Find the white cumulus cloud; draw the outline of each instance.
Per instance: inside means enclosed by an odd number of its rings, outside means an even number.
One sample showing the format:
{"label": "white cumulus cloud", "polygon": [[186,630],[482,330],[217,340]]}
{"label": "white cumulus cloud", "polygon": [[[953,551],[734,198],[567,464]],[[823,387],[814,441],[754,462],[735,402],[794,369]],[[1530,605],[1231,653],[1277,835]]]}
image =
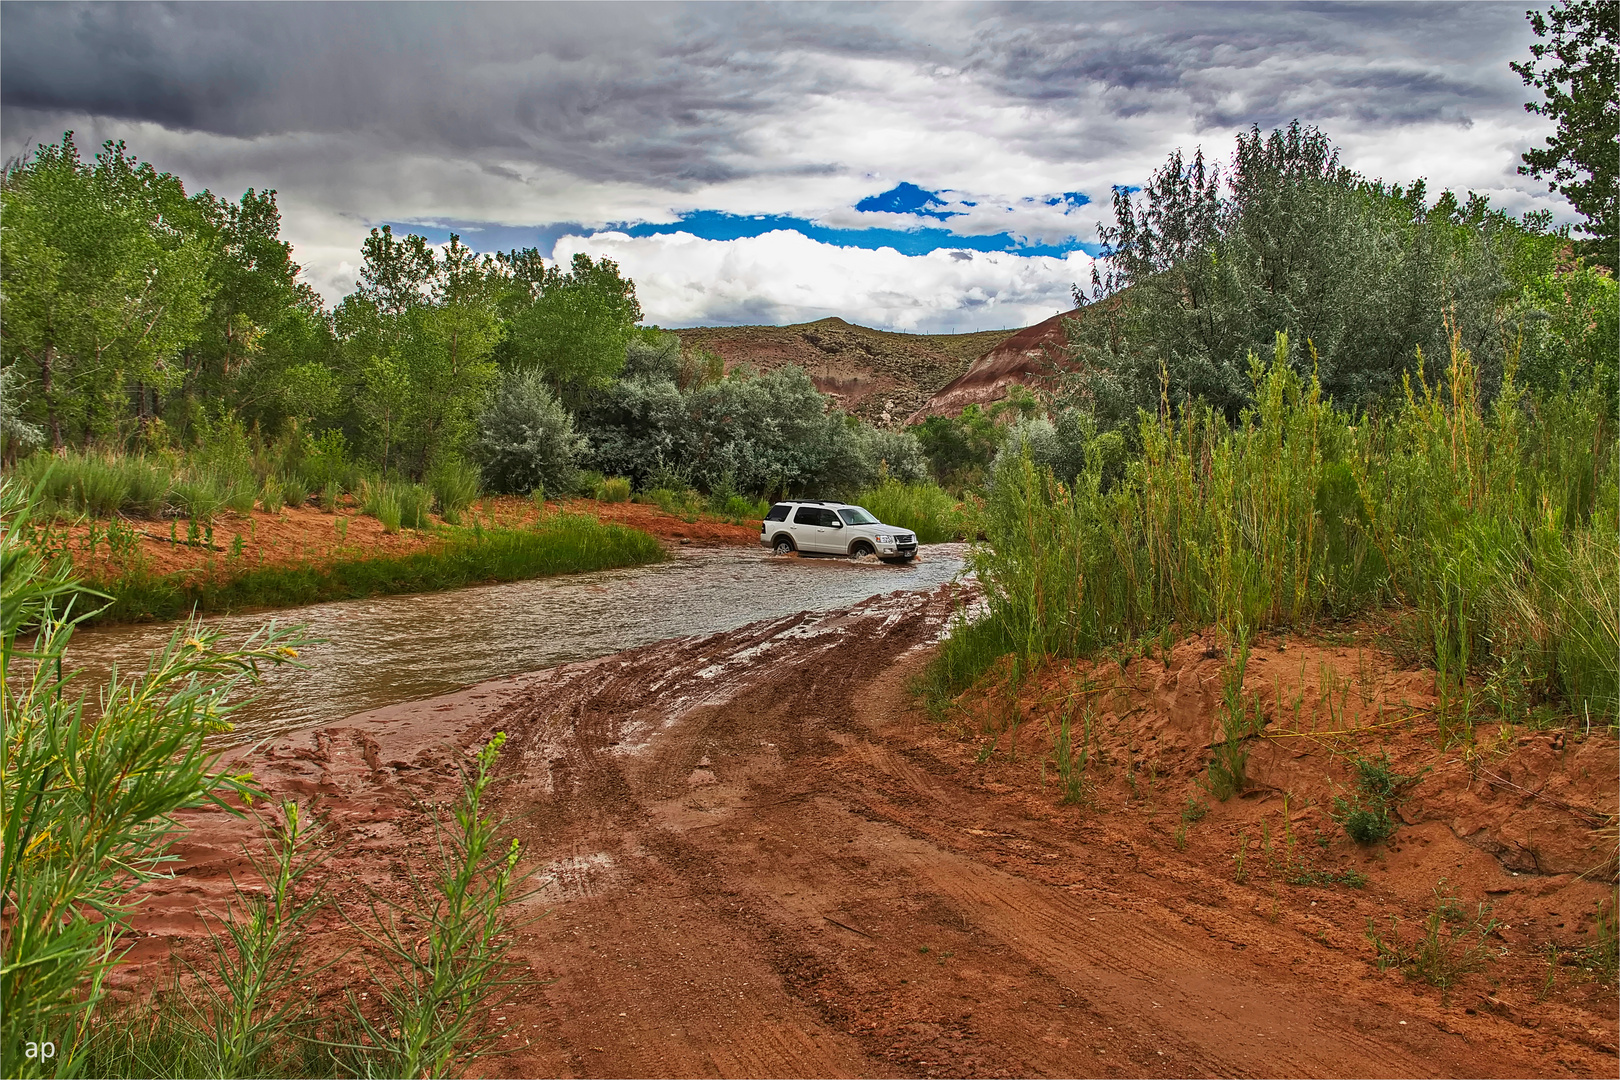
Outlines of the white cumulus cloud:
{"label": "white cumulus cloud", "polygon": [[943,249],[912,257],[890,248],[868,250],[826,244],[783,229],[747,239],[711,240],[680,232],[635,238],[616,231],[561,238],[552,256],[565,264],[576,253],[613,259],[634,282],[648,321],[671,327],[710,324],[789,324],[836,316],[869,326],[913,332],[962,332],[1030,325],[1071,307],[1070,284],[1089,280],[1092,258],[1078,251],[1061,258]]}

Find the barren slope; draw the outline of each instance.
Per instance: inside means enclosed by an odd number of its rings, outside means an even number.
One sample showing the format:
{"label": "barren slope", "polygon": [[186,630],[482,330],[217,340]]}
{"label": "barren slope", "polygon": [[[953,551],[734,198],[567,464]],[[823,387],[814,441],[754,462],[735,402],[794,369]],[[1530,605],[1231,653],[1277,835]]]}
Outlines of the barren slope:
{"label": "barren slope", "polygon": [[922,405],[934,392],[960,374],[974,358],[1017,331],[999,330],[950,335],[926,335],[889,332],[851,324],[837,317],[795,325],[694,328],[675,330],[686,346],[707,348],[724,358],[728,370],[744,363],[763,371],[791,363],[807,369],[818,389],[835,397],[844,409],[876,423],[898,423]]}
{"label": "barren slope", "polygon": [[1011,386],[1038,383],[1065,370],[1067,337],[1064,322],[1080,316],[1080,308],[1060,314],[1005,338],[976,359],[966,370],[938,390],[908,418],[907,423],[917,423],[933,415],[957,416],[970,404],[985,406],[1005,398]]}

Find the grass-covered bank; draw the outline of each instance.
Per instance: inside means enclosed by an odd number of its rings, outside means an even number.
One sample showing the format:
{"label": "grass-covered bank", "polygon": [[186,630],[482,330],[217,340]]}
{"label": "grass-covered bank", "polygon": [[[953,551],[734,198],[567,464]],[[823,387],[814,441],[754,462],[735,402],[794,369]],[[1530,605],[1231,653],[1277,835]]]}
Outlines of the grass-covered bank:
{"label": "grass-covered bank", "polygon": [[973,558],[989,607],[984,621],[960,627],[943,648],[929,681],[935,700],[953,695],[1010,652],[1025,673],[1051,658],[1086,656],[1116,645],[1217,625],[1237,655],[1253,632],[1388,610],[1408,650],[1437,670],[1444,708],[1466,740],[1472,713],[1483,708],[1507,722],[1548,710],[1587,724],[1613,725],[1620,714],[1620,601],[1616,440],[1605,404],[1596,390],[1531,396],[1508,380],[1486,407],[1471,358],[1454,343],[1449,367],[1439,381],[1412,380],[1400,406],[1378,417],[1347,413],[1294,373],[1287,341],[1280,337],[1273,362],[1253,365],[1256,406],[1231,425],[1206,409],[1142,417],[1140,455],[1114,480],[1106,476],[1095,453],[1071,485],[1023,454],[1006,456],[993,476],[982,521],[988,541]]}
{"label": "grass-covered bank", "polygon": [[574,514],[553,514],[535,528],[470,529],[450,531],[437,546],[401,554],[360,555],[328,561],[305,560],[293,563],[235,570],[227,564],[210,575],[155,574],[139,564],[116,579],[87,581],[86,586],[113,598],[93,621],[114,623],[178,618],[193,612],[217,612],[300,606],[312,603],[406,593],[423,592],[652,563],[668,557],[656,539],[643,531]]}
{"label": "grass-covered bank", "polygon": [[930,482],[909,483],[886,477],[881,483],[861,493],[855,500],[885,523],[912,530],[923,544],[941,543],[971,538],[974,532],[969,513],[960,502],[938,485]]}

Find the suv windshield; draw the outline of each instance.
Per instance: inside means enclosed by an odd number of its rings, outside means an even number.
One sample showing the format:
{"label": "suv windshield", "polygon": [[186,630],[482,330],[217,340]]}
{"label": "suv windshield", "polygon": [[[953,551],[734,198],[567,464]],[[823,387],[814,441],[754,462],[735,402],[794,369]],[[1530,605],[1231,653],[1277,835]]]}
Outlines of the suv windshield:
{"label": "suv windshield", "polygon": [[840,508],[837,512],[846,525],[854,526],[879,524],[878,520],[863,508],[858,507]]}

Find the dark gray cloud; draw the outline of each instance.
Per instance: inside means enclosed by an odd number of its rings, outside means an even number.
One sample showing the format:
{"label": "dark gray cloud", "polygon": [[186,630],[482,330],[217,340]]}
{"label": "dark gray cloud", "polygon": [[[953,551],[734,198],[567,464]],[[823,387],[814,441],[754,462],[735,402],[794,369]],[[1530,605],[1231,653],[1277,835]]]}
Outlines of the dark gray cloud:
{"label": "dark gray cloud", "polygon": [[[1046,134],[1021,148],[1048,161],[1138,137],[1130,121],[1170,114],[1189,115],[1200,130],[1273,125],[1297,117],[1326,126],[1469,122],[1477,111],[1517,107],[1515,82],[1504,66],[1525,34],[1518,5],[1160,5],[792,6],[323,4],[74,4],[9,2],[0,7],[0,95],[7,127],[36,126],[45,116],[82,114],[238,138],[293,133],[363,136],[456,154],[531,158],[589,180],[691,185],[722,183],[770,167],[753,159],[751,131],[761,119],[842,89],[842,74],[826,65],[828,57],[945,66],[1004,102],[1054,114]],[[1495,62],[1474,68],[1475,54]]]}
{"label": "dark gray cloud", "polygon": [[[689,210],[810,217],[848,228],[855,203],[904,181],[951,192],[976,209],[949,222],[961,234],[1071,235],[1075,220],[1026,197],[1082,190],[1103,216],[1110,184],[1139,184],[1175,145],[1226,157],[1237,129],[1299,121],[1320,126],[1344,146],[1346,163],[1374,176],[1488,191],[1511,210],[1566,207],[1513,170],[1545,123],[1522,112],[1525,90],[1507,67],[1530,43],[1521,4],[745,4],[41,3],[4,0],[0,4],[0,152],[9,157],[75,128],[81,146],[124,137],[139,156],[216,191],[277,187],[288,231],[317,286],[331,298],[352,287],[354,252],[372,223],[440,220],[535,230],[561,222],[668,221]],[[650,238],[635,249],[688,313],[708,293]],[[714,311],[727,318],[764,316],[739,277]],[[1056,279],[1017,286],[1038,307],[1068,288]],[[940,290],[973,293],[975,278],[941,279]],[[951,319],[944,292],[927,301]]]}

